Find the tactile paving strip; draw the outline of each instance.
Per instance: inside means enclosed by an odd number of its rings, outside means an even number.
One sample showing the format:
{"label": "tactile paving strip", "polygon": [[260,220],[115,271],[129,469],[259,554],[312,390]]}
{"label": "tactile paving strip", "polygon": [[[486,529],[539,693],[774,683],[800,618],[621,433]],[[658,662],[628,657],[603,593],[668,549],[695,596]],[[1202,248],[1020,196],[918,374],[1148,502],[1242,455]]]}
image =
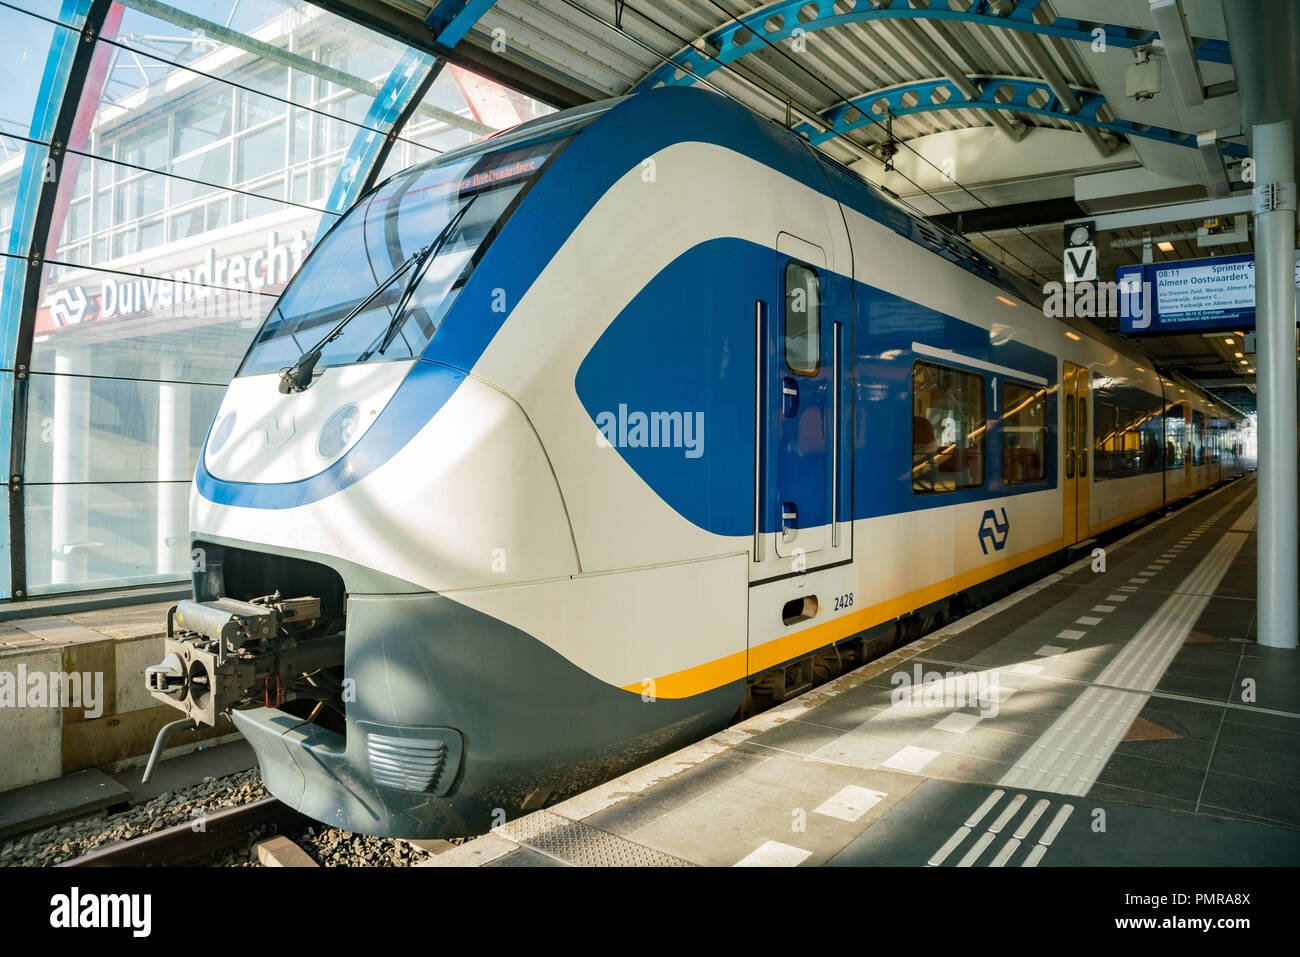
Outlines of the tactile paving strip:
{"label": "tactile paving strip", "polygon": [[538,811],[494,829],[493,833],[562,862],[576,866],[613,867],[689,867],[694,865],[687,861],[594,827],[545,811]]}

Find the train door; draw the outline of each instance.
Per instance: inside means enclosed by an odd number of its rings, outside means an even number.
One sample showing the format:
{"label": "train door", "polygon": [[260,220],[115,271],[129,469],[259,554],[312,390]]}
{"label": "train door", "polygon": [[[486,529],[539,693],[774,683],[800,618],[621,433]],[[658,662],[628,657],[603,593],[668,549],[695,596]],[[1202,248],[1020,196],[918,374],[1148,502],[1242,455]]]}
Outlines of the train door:
{"label": "train door", "polygon": [[1190,494],[1196,489],[1195,478],[1195,469],[1196,441],[1193,434],[1194,420],[1194,414],[1189,403],[1183,405],[1184,427],[1183,433],[1184,439],[1183,457],[1184,467],[1184,480],[1183,491],[1185,495]]}
{"label": "train door", "polygon": [[1064,472],[1062,484],[1063,490],[1063,529],[1064,545],[1069,546],[1087,538],[1089,529],[1090,467],[1091,436],[1090,417],[1090,390],[1088,369],[1064,361],[1062,379]]}
{"label": "train door", "polygon": [[836,561],[851,553],[849,523],[836,523],[836,507],[842,493],[835,476],[842,474],[842,451],[836,438],[845,433],[841,416],[844,320],[841,290],[831,295],[827,255],[822,247],[782,232],[777,239],[777,299],[765,322],[764,394],[758,399],[765,453],[758,499],[766,514],[755,515],[763,532],[755,543],[756,562],[796,561],[802,570]]}

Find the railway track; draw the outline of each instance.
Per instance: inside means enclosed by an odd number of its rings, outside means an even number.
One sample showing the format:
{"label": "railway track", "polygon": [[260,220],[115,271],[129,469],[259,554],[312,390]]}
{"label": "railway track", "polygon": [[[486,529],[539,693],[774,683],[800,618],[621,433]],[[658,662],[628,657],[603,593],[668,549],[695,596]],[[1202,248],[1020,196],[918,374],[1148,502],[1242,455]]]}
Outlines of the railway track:
{"label": "railway track", "polygon": [[98,867],[163,866],[182,864],[240,843],[245,840],[253,829],[271,825],[280,833],[293,826],[311,823],[308,819],[272,796],[248,804],[217,810],[193,821],[173,826],[99,849],[56,865],[60,867]]}

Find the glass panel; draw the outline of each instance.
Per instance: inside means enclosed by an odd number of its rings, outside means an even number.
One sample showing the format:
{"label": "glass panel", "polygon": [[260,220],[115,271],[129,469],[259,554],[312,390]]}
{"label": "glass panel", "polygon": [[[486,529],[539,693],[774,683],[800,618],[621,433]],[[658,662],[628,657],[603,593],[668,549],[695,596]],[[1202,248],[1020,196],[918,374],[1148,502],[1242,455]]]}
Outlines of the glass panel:
{"label": "glass panel", "polygon": [[[0,318],[0,368],[11,368],[15,350],[19,317],[19,305],[23,296],[27,269],[25,260],[0,255]],[[0,569],[0,580],[4,577]]]}
{"label": "glass panel", "polygon": [[1179,405],[1174,405],[1165,414],[1166,451],[1165,468],[1184,467],[1184,435],[1185,427],[1183,406]]}
{"label": "glass panel", "polygon": [[802,263],[792,261],[787,263],[785,274],[784,349],[786,363],[791,372],[801,375],[815,375],[820,366],[820,287],[817,272]]}
{"label": "glass panel", "polygon": [[0,250],[26,259],[29,252],[32,231],[45,162],[48,156],[48,148],[7,137],[0,136]]}
{"label": "glass panel", "polygon": [[1047,390],[1005,381],[1002,390],[1001,403],[1004,410],[1002,422],[1002,468],[1004,484],[1011,485],[1042,480],[1046,475],[1047,421]]}
{"label": "glass panel", "polygon": [[[290,109],[283,101],[235,87],[146,56],[101,43],[101,50],[110,52],[112,67],[102,88],[87,84],[79,110],[96,112],[96,125],[91,135],[71,144],[72,151],[199,180],[208,184],[283,196],[283,190],[274,193],[257,188],[256,181],[273,171],[284,172],[290,165],[308,171],[325,162],[337,164],[356,137],[369,132],[368,128],[342,119],[298,109],[291,111],[294,125],[293,153],[288,152]],[[122,123],[122,102],[128,96],[127,115],[142,122]]]}
{"label": "glass panel", "polygon": [[[280,301],[241,369],[241,374],[276,371],[292,364],[360,306],[365,308],[341,326],[340,336],[323,348],[317,368],[356,362],[376,356],[394,358],[418,355],[432,337],[447,308],[483,251],[493,226],[500,223],[539,174],[547,157],[567,142],[567,137],[466,156],[439,166],[416,168],[390,181],[350,211]],[[416,261],[422,248],[430,251],[430,258]],[[367,301],[381,287],[385,291]]]}
{"label": "glass panel", "polygon": [[913,369],[913,444],[912,471],[914,492],[922,493],[945,492],[982,486],[984,482],[984,455],[986,428],[984,379],[981,375],[924,362],[916,362]]}
{"label": "glass panel", "polygon": [[179,580],[188,576],[188,482],[156,483],[30,485],[25,489],[26,563],[29,593],[34,594]]}
{"label": "glass panel", "polygon": [[60,96],[66,81],[67,66],[78,41],[78,35],[75,31],[39,18],[29,16],[10,7],[0,6],[0,89],[0,133],[9,133],[44,141],[50,138]]}
{"label": "glass panel", "polygon": [[57,21],[79,31],[84,24],[86,15],[90,5],[90,0],[21,0],[23,9],[33,14]]}
{"label": "glass panel", "polygon": [[[159,173],[143,172],[104,160],[69,155],[50,232],[54,238],[48,258],[54,262],[170,278],[187,269],[194,275],[208,257],[200,234],[234,223],[246,223],[248,240],[223,238],[220,249],[235,247],[248,254],[266,242],[257,238],[272,230],[288,236],[299,231],[314,235],[320,212],[289,205],[270,196],[284,191],[284,173],[249,186],[268,195],[266,199],[195,184]],[[256,275],[250,280],[245,266],[228,267],[233,258],[214,253],[201,282],[237,289],[259,281]],[[224,148],[193,158],[215,172],[228,156]],[[92,183],[113,183],[110,189],[91,191]]]}
{"label": "glass panel", "polygon": [[[199,450],[225,390],[223,385],[197,385],[186,382],[164,382],[98,378],[74,374],[32,374],[30,382],[25,474],[27,484],[59,482],[189,481],[193,477]],[[74,371],[76,356],[58,359],[59,368]]]}
{"label": "glass panel", "polygon": [[165,280],[47,264],[34,329],[32,368],[38,372],[68,371],[86,375],[176,380],[217,385],[227,384],[251,338],[273,304],[274,296],[259,292],[220,289],[200,284],[217,272],[237,271],[276,281],[263,289],[273,292],[284,284],[300,263],[309,245],[304,232],[271,230],[252,235],[231,254],[217,258],[212,247],[191,252],[191,267],[176,270],[201,282]]}
{"label": "glass panel", "polygon": [[[126,6],[119,35],[133,49],[201,71],[253,91],[286,99],[359,124],[364,123],[373,101],[407,48],[400,42],[359,27],[312,4],[290,0],[176,0],[171,4],[151,3],[149,13]],[[271,109],[263,96],[252,110]],[[246,111],[242,117],[251,123],[257,120]],[[240,34],[256,33],[255,42]]]}
{"label": "glass panel", "polygon": [[442,153],[401,139],[394,142],[376,179],[375,183],[382,183],[395,174],[414,165],[434,160]]}
{"label": "glass panel", "polygon": [[436,152],[444,152],[466,144],[492,133],[556,112],[553,107],[458,66],[449,64],[440,73],[400,133],[403,140]]}

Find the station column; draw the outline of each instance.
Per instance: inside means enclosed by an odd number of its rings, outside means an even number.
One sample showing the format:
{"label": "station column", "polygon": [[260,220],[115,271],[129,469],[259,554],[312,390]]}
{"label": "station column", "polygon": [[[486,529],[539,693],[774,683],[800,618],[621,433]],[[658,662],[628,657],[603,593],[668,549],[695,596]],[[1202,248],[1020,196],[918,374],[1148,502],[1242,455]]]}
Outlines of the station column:
{"label": "station column", "polygon": [[1255,191],[1256,265],[1257,379],[1259,407],[1258,643],[1275,647],[1297,648],[1298,637],[1297,592],[1297,357],[1295,270],[1296,196],[1293,118],[1253,126],[1252,136],[1257,175]]}

